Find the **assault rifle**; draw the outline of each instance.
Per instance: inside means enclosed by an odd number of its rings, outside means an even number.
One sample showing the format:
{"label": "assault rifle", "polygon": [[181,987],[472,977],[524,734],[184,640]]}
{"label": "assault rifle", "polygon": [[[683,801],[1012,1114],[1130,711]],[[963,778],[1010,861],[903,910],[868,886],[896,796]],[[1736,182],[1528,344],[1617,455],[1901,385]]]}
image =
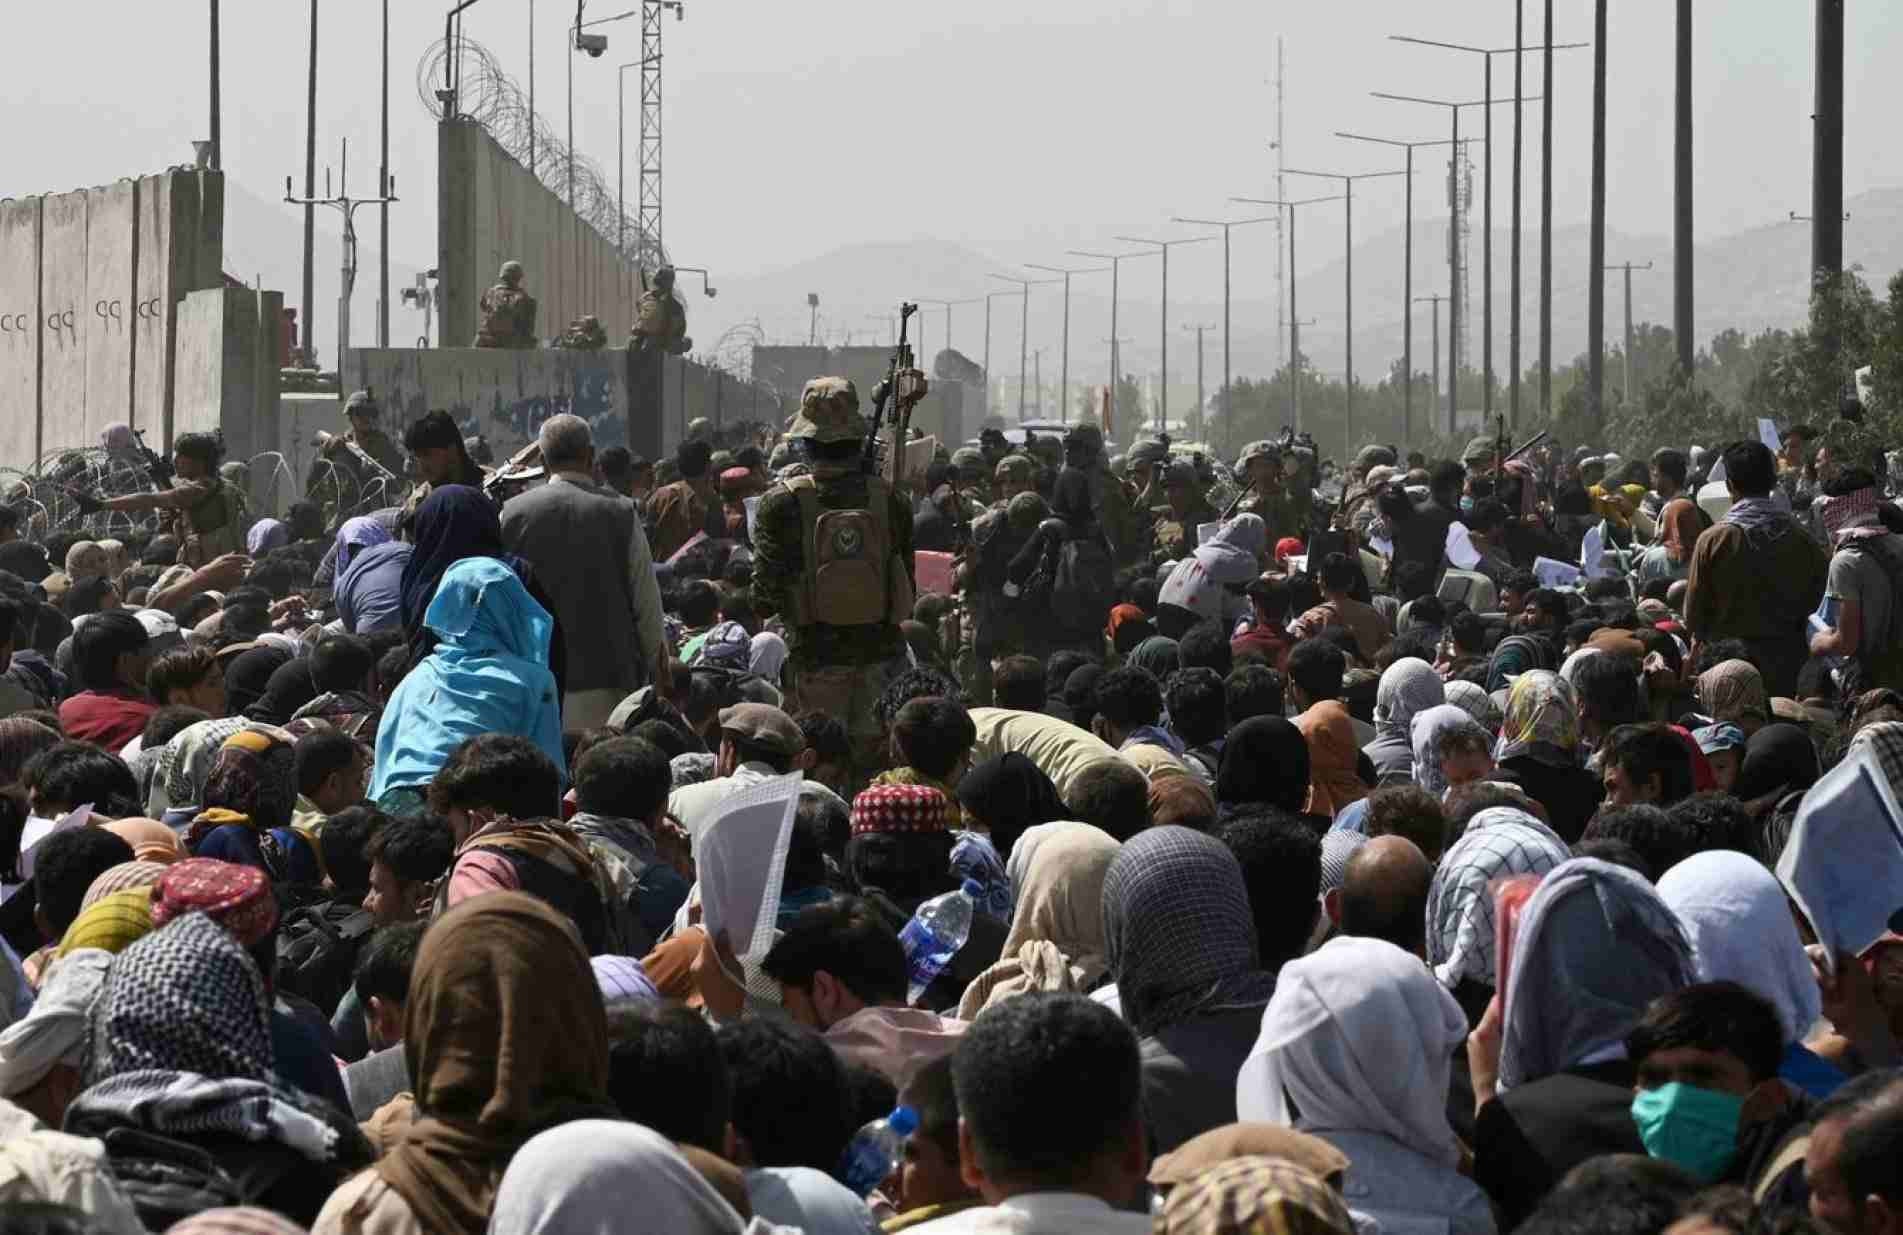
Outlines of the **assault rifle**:
{"label": "assault rifle", "polygon": [[890,454],[890,482],[896,490],[902,479],[903,463],[911,409],[926,393],[927,383],[923,373],[917,370],[914,355],[908,340],[909,319],[919,309],[915,303],[902,303],[900,307],[900,330],[898,342],[888,362],[886,373],[873,391],[874,413],[869,423],[862,456],[862,467],[869,475],[880,472],[879,438],[890,411],[892,421],[892,448]]}

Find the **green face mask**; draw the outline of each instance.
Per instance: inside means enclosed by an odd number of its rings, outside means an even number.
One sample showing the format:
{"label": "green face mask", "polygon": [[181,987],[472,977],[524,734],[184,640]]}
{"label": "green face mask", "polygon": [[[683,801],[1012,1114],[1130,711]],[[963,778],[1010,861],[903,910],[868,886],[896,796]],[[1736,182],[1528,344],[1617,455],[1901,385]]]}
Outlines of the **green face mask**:
{"label": "green face mask", "polygon": [[1737,1152],[1737,1138],[1744,1101],[1740,1096],[1674,1082],[1636,1095],[1629,1109],[1649,1155],[1675,1163],[1692,1173],[1701,1183],[1715,1183],[1730,1166]]}

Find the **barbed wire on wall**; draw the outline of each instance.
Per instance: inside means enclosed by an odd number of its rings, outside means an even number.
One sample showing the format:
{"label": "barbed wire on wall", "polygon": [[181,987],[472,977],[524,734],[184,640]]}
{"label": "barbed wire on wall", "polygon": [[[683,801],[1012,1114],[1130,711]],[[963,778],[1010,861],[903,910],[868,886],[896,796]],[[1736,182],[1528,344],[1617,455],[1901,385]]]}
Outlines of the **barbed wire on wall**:
{"label": "barbed wire on wall", "polygon": [[[525,91],[501,67],[494,54],[474,40],[460,35],[450,42],[438,40],[428,48],[417,65],[417,95],[431,115],[440,121],[447,116],[444,98],[445,62],[453,42],[457,55],[450,77],[458,83],[455,114],[480,124],[505,151],[528,169],[533,134],[534,173],[540,182],[559,197],[567,199],[569,149],[549,123],[530,109]],[[636,218],[622,211],[613,181],[594,160],[576,152],[574,156],[574,212],[612,247],[622,237],[621,257],[649,273],[669,263],[664,249],[642,233]]]}

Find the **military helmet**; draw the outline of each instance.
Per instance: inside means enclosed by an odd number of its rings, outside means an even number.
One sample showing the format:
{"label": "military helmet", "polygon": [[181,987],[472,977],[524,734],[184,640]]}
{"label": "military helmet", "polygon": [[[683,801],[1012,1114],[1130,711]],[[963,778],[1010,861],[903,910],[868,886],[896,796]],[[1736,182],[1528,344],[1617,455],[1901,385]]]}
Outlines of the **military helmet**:
{"label": "military helmet", "polygon": [[860,403],[855,384],[849,379],[841,377],[820,377],[808,381],[803,388],[799,412],[789,420],[787,435],[792,438],[802,438],[824,443],[859,439],[865,436],[866,424],[859,410]]}
{"label": "military helmet", "polygon": [[1168,456],[1167,448],[1161,441],[1154,438],[1145,438],[1133,444],[1126,456],[1126,466],[1152,465],[1164,461]]}
{"label": "military helmet", "polygon": [[962,473],[981,478],[985,471],[985,461],[981,451],[972,447],[961,447],[951,453],[950,463]]}
{"label": "military helmet", "polygon": [[498,275],[498,282],[512,286],[524,276],[524,269],[521,263],[515,260],[508,260],[501,265]]}
{"label": "military helmet", "polygon": [[1461,456],[1461,462],[1470,464],[1490,459],[1497,452],[1498,446],[1497,439],[1491,436],[1483,435],[1470,439]]}
{"label": "military helmet", "polygon": [[1270,458],[1280,460],[1280,448],[1273,442],[1265,439],[1249,442],[1242,450],[1237,465],[1239,470],[1246,470],[1253,460],[1259,458]]}
{"label": "military helmet", "polygon": [[1063,438],[1067,448],[1092,452],[1099,452],[1103,448],[1104,438],[1102,430],[1096,423],[1089,421],[1080,421],[1068,427]]}
{"label": "military helmet", "polygon": [[1015,482],[1032,482],[1036,477],[1036,462],[1024,454],[1010,454],[999,460],[994,473],[996,479],[1001,482],[1008,480]]}
{"label": "military helmet", "polygon": [[685,436],[686,440],[711,440],[713,433],[711,421],[704,417],[697,417],[690,421],[687,426]]}
{"label": "military helmet", "polygon": [[1199,479],[1195,463],[1188,458],[1178,458],[1170,462],[1165,473],[1165,486],[1182,486],[1190,488],[1199,488]]}
{"label": "military helmet", "polygon": [[380,409],[372,394],[366,390],[360,390],[351,394],[345,403],[344,412],[346,416],[358,416],[374,419],[380,418]]}
{"label": "military helmet", "polygon": [[1028,531],[1036,527],[1048,515],[1048,508],[1042,497],[1034,492],[1023,492],[1012,497],[1006,507],[1006,516],[1011,525],[1019,531]]}

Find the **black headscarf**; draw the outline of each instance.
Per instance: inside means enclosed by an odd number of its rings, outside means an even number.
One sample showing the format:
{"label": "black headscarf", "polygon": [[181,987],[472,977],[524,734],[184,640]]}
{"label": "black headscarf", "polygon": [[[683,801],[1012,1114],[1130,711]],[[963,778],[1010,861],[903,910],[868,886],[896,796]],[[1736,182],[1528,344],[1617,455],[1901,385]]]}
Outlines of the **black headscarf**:
{"label": "black headscarf", "polygon": [[412,527],[414,550],[402,573],[401,598],[404,632],[414,649],[424,630],[424,616],[445,570],[460,559],[482,556],[506,558],[498,512],[482,491],[464,485],[449,485],[434,489],[418,508]]}
{"label": "black headscarf", "polygon": [[1030,826],[1067,819],[1068,813],[1052,780],[1025,755],[1012,751],[986,760],[970,769],[956,786],[957,797],[967,812],[990,828],[992,845],[1002,860],[1007,860],[1017,838]]}
{"label": "black headscarf", "polygon": [[1073,536],[1095,526],[1096,520],[1089,478],[1082,470],[1066,466],[1058,474],[1050,503],[1051,514],[1069,524]]}
{"label": "black headscarf", "polygon": [[225,671],[226,706],[229,715],[240,716],[263,698],[275,672],[292,659],[291,653],[281,647],[262,645],[249,649],[232,659]]}
{"label": "black headscarf", "polygon": [[1819,777],[1817,754],[1809,734],[1801,726],[1785,723],[1771,723],[1761,728],[1749,739],[1733,790],[1734,796],[1745,802],[1776,792],[1781,795],[1808,789]]}
{"label": "black headscarf", "polygon": [[265,685],[261,696],[243,712],[248,719],[281,726],[287,724],[297,710],[313,700],[318,693],[312,677],[309,658],[297,657],[283,663],[272,672]]}
{"label": "black headscarf", "polygon": [[1218,770],[1217,801],[1224,808],[1263,802],[1296,814],[1303,812],[1309,792],[1311,772],[1309,750],[1301,731],[1282,717],[1260,716],[1247,719],[1230,730],[1225,742]]}

